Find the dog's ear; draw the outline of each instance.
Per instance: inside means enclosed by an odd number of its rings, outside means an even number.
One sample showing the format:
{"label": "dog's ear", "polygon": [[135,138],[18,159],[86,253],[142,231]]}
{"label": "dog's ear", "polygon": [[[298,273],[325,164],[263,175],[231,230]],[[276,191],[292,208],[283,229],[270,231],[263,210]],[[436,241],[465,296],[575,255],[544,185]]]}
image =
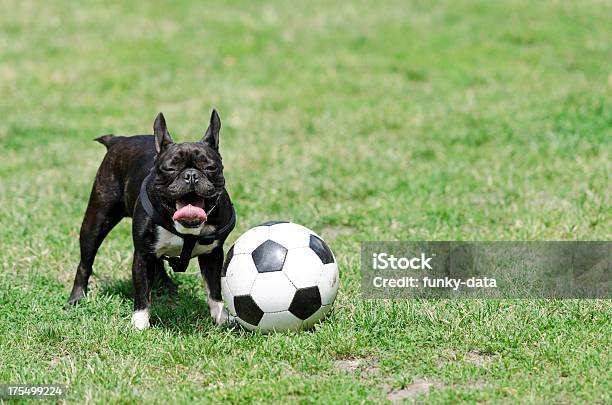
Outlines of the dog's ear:
{"label": "dog's ear", "polygon": [[173,141],[167,129],[165,119],[161,111],[157,116],[154,123],[154,127],[155,143],[157,152],[160,153],[164,148],[173,143]]}
{"label": "dog's ear", "polygon": [[217,110],[213,109],[210,119],[209,126],[204,135],[202,142],[207,144],[214,149],[217,150],[219,145],[219,133],[221,126],[221,122]]}

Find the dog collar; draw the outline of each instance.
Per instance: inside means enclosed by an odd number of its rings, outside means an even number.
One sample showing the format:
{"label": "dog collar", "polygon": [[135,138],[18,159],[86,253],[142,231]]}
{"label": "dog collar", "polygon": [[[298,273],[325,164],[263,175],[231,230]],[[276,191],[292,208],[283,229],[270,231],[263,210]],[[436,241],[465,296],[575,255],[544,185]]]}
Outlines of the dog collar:
{"label": "dog collar", "polygon": [[[225,240],[234,228],[236,221],[236,216],[233,204],[230,201],[231,212],[231,216],[227,224],[222,227],[211,234],[201,235],[184,234],[176,230],[173,222],[159,213],[155,208],[151,202],[148,195],[147,187],[150,180],[150,173],[143,181],[140,189],[139,198],[142,206],[146,213],[156,225],[160,226],[169,232],[183,239],[184,241],[180,256],[179,258],[174,257],[162,256],[169,264],[175,272],[185,272],[191,258],[191,254],[196,243],[203,245],[210,245],[216,240]],[[209,213],[217,207],[219,196],[215,204]]]}

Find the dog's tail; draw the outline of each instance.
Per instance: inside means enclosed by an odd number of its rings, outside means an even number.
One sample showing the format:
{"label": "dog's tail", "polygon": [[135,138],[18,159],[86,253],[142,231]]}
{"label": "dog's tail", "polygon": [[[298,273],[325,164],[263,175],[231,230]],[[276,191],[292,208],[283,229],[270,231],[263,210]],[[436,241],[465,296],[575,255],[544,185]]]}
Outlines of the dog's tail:
{"label": "dog's tail", "polygon": [[108,149],[115,143],[116,139],[115,139],[113,134],[107,134],[94,139],[96,141],[102,144]]}

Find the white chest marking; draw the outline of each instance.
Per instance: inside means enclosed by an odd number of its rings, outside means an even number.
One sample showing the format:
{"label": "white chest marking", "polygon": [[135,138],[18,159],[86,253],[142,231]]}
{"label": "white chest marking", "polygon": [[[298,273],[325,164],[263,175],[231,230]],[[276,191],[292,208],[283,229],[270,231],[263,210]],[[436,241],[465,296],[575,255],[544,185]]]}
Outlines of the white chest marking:
{"label": "white chest marking", "polygon": [[[183,239],[169,232],[165,229],[157,225],[157,241],[154,247],[156,256],[159,257],[163,255],[172,256],[180,256],[183,245]],[[196,228],[184,228],[179,224],[175,223],[176,228],[179,232],[199,235],[200,234],[209,234],[215,231],[216,227],[211,225],[206,225]],[[203,254],[210,253],[213,249],[219,245],[219,241],[215,240],[211,245],[201,245],[197,242],[192,252],[192,257],[193,257]]]}

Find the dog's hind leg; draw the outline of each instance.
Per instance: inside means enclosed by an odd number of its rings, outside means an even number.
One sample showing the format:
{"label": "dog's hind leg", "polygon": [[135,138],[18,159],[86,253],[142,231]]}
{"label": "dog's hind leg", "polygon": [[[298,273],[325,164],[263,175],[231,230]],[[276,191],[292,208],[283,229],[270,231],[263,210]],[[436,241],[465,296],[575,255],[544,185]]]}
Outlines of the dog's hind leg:
{"label": "dog's hind leg", "polygon": [[121,205],[116,203],[116,194],[111,192],[114,190],[103,190],[96,178],[80,231],[80,262],[77,269],[72,290],[67,304],[74,305],[86,294],[89,278],[92,272],[92,268],[95,257],[99,247],[104,239],[116,224],[125,216],[124,211]]}

